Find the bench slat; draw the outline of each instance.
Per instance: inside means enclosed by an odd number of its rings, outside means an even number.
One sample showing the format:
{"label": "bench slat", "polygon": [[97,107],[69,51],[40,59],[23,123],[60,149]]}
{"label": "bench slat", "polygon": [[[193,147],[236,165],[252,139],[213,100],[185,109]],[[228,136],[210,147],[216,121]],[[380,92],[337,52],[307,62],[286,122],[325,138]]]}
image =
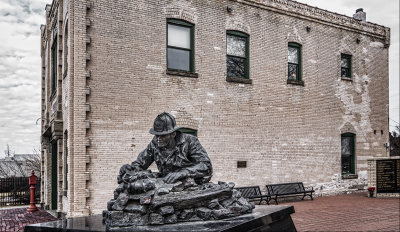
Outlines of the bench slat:
{"label": "bench slat", "polygon": [[306,195],[310,196],[313,201],[312,194],[314,191],[313,189],[309,190],[305,190],[305,188],[302,182],[293,182],[295,183],[290,183],[274,184],[266,185],[268,193],[269,194],[271,195],[271,199],[275,199],[276,204],[278,204],[277,199],[277,197],[281,196],[294,195],[298,195],[303,194],[303,196],[302,201]]}

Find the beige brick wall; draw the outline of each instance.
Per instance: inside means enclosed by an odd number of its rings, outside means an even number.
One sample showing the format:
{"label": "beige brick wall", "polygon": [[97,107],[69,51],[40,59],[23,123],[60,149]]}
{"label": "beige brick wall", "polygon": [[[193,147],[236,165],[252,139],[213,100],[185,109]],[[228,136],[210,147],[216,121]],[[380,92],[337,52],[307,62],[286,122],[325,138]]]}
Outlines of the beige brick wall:
{"label": "beige brick wall", "polygon": [[[180,123],[197,130],[199,139],[211,158],[214,170],[213,181],[234,181],[238,186],[300,181],[318,188],[328,194],[348,189],[357,184],[366,184],[367,158],[388,156],[384,144],[388,139],[388,28],[352,19],[292,2],[272,1],[264,4],[259,1],[182,1],[86,1],[69,1],[71,71],[62,92],[69,92],[69,107],[64,116],[64,128],[69,128],[70,185],[68,196],[69,216],[102,212],[116,185],[116,175],[121,165],[132,162],[152,138],[148,132],[156,115],[163,111],[172,112]],[[198,78],[166,75],[166,22],[168,18],[183,19],[195,24],[195,68]],[[252,84],[226,82],[226,30],[238,30],[249,34],[250,46],[250,77]],[[357,180],[342,180],[340,176],[341,168],[340,134],[353,131],[356,135]],[[287,84],[287,42],[296,42],[302,44],[303,76],[304,86]],[[352,54],[353,61],[353,81],[342,80],[340,76],[340,53]],[[247,168],[235,168],[238,160],[247,161]],[[226,12],[227,4],[233,7],[233,13]],[[341,188],[330,187],[340,182]],[[312,27],[307,33],[306,26]],[[90,61],[85,60],[89,53]],[[88,140],[91,146],[85,147]],[[88,70],[91,76],[86,78]],[[86,25],[89,18],[90,26]]]}

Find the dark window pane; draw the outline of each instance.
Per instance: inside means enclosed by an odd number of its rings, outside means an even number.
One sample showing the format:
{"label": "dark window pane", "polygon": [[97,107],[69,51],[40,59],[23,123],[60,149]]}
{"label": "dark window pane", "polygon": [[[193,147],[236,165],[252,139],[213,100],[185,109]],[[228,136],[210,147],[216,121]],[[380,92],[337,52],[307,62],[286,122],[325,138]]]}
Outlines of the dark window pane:
{"label": "dark window pane", "polygon": [[244,57],[246,56],[246,38],[231,35],[227,35],[227,55],[230,55]]}
{"label": "dark window pane", "polygon": [[346,68],[341,68],[341,77],[350,77],[349,70]]}
{"label": "dark window pane", "polygon": [[295,80],[297,80],[298,74],[298,65],[296,64],[290,64],[289,62],[288,67],[288,79]]}
{"label": "dark window pane", "polygon": [[57,35],[54,37],[56,38],[51,49],[52,69],[52,78],[51,89],[52,93],[56,91],[57,85],[57,39]]}
{"label": "dark window pane", "polygon": [[349,173],[352,171],[350,170],[351,164],[351,160],[349,156],[342,156],[341,160],[342,166],[342,173]]}
{"label": "dark window pane", "polygon": [[232,57],[227,56],[227,75],[230,77],[245,77],[245,64],[246,60],[242,58]]}
{"label": "dark window pane", "polygon": [[186,71],[190,71],[190,53],[189,51],[171,48],[168,48],[168,69],[182,70]]}

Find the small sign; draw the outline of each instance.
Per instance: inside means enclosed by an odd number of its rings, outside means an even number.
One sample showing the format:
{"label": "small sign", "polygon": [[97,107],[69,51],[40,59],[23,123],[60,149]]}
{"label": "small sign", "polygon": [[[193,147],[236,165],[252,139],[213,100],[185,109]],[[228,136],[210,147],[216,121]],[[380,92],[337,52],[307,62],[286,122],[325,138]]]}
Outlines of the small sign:
{"label": "small sign", "polygon": [[237,161],[237,168],[246,168],[247,166],[247,161]]}

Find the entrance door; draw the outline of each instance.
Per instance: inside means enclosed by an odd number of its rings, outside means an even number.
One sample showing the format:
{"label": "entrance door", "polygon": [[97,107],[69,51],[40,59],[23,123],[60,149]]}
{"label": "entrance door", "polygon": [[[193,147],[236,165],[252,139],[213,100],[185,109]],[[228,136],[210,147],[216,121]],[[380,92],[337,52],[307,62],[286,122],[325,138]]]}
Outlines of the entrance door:
{"label": "entrance door", "polygon": [[57,169],[58,171],[57,162],[57,155],[58,151],[57,146],[57,141],[55,141],[55,142],[51,144],[51,210],[56,210],[57,208],[57,191],[58,193],[57,184],[58,180],[57,179]]}

